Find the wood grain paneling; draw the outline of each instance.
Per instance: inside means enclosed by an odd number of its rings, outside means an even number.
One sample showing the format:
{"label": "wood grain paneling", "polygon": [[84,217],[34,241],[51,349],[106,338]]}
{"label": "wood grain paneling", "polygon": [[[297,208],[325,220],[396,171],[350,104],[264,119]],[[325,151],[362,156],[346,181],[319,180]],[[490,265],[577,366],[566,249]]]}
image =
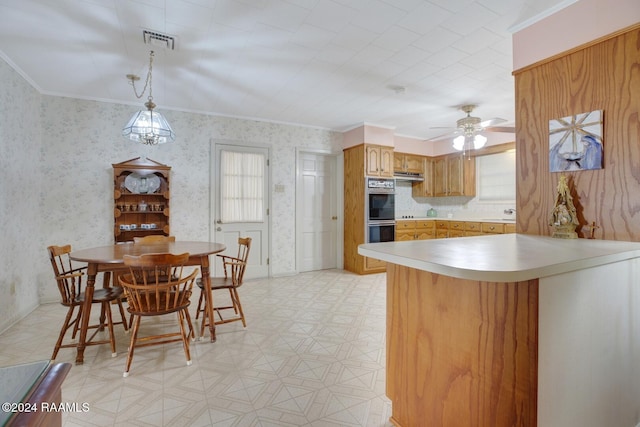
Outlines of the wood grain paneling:
{"label": "wood grain paneling", "polygon": [[362,274],[364,267],[364,258],[357,254],[357,246],[365,242],[364,228],[365,216],[364,208],[365,202],[365,151],[363,146],[359,145],[348,149],[344,151],[344,228],[344,269],[353,272]]}
{"label": "wood grain paneling", "polygon": [[555,193],[560,173],[549,173],[548,146],[548,120],[595,110],[603,110],[603,145],[604,170],[567,172],[580,224],[577,230],[580,237],[587,237],[589,233],[587,226],[593,222],[599,227],[595,232],[595,237],[600,239],[640,241],[640,24],[623,32],[590,43],[584,47],[514,73],[516,97],[517,232],[540,235],[550,235],[549,217],[555,201]]}
{"label": "wood grain paneling", "polygon": [[392,403],[392,423],[405,427],[420,425],[439,426],[485,426],[490,427],[535,426],[537,418],[537,342],[538,280],[513,283],[491,283],[457,279],[388,263],[387,270],[387,329],[386,392]]}

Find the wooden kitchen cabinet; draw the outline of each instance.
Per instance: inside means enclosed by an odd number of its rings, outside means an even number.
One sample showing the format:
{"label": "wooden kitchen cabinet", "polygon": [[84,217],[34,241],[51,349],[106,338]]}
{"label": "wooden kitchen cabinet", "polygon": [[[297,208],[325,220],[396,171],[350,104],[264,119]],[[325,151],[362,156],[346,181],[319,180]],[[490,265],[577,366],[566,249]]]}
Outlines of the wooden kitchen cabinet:
{"label": "wooden kitchen cabinet", "polygon": [[435,238],[435,220],[416,220],[415,231],[416,240],[422,240],[431,239]]}
{"label": "wooden kitchen cabinet", "polygon": [[423,174],[423,161],[424,157],[419,155],[410,154],[394,152],[394,171],[399,172],[412,173]]}
{"label": "wooden kitchen cabinet", "polygon": [[412,197],[434,197],[434,160],[430,158],[426,157],[422,157],[422,169],[423,181],[417,181],[412,183]]}
{"label": "wooden kitchen cabinet", "polygon": [[450,221],[449,224],[449,230],[448,237],[463,237],[465,232],[465,222],[459,221]]}
{"label": "wooden kitchen cabinet", "polygon": [[[371,160],[380,159],[381,147],[362,144],[344,149],[344,242],[343,251],[344,269],[357,274],[363,274],[378,273],[386,271],[386,262],[358,255],[358,246],[366,242],[365,182]],[[392,173],[393,152],[386,147],[384,151],[390,151],[388,158],[388,165],[391,177]]]}
{"label": "wooden kitchen cabinet", "polygon": [[393,171],[394,154],[393,147],[372,145],[366,145],[366,176],[393,177],[394,169]]}
{"label": "wooden kitchen cabinet", "polygon": [[481,223],[479,222],[465,222],[464,233],[465,236],[474,236],[481,235],[483,234],[481,230]]}
{"label": "wooden kitchen cabinet", "polygon": [[396,222],[396,231],[395,240],[398,241],[422,240],[429,239],[433,239],[435,236],[435,220],[400,220]]}
{"label": "wooden kitchen cabinet", "polygon": [[416,222],[412,220],[407,221],[404,220],[400,221],[396,221],[396,228],[395,241],[404,241],[415,240],[416,230]]}
{"label": "wooden kitchen cabinet", "polygon": [[149,159],[135,158],[124,162],[113,164],[114,196],[114,239],[116,243],[132,241],[134,237],[140,237],[148,235],[163,235],[168,236],[170,232],[170,173],[171,167]]}
{"label": "wooden kitchen cabinet", "polygon": [[434,196],[438,197],[449,196],[475,196],[475,157],[466,158],[458,153],[453,155],[441,156],[434,159],[433,166]]}
{"label": "wooden kitchen cabinet", "polygon": [[439,220],[435,222],[435,238],[447,238],[449,233],[449,221],[443,220]]}
{"label": "wooden kitchen cabinet", "polygon": [[490,222],[486,223],[482,222],[484,223],[481,223],[481,229],[484,234],[503,234],[505,229],[504,228],[505,224],[503,223]]}

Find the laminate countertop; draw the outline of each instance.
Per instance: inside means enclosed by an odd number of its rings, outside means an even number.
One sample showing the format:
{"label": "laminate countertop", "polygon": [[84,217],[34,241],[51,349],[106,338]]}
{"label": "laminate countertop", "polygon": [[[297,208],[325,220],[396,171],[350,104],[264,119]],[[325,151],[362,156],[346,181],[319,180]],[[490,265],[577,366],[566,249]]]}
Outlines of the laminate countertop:
{"label": "laminate countertop", "polygon": [[496,282],[515,282],[550,276],[640,257],[640,243],[634,242],[580,239],[560,239],[548,237],[512,233],[495,235],[424,240],[360,244],[357,251],[360,255],[396,264],[457,278]]}

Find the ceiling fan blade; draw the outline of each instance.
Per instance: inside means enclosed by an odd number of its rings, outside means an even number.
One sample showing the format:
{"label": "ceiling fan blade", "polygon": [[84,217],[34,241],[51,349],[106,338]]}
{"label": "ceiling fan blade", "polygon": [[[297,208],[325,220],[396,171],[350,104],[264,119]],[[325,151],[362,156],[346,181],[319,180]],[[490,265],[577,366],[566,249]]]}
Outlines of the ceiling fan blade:
{"label": "ceiling fan blade", "polygon": [[490,126],[497,125],[497,124],[507,122],[507,120],[506,119],[498,118],[493,118],[485,121],[483,121],[478,125],[482,128],[485,128]]}
{"label": "ceiling fan blade", "polygon": [[515,127],[503,126],[490,126],[483,129],[485,131],[494,132],[515,133]]}

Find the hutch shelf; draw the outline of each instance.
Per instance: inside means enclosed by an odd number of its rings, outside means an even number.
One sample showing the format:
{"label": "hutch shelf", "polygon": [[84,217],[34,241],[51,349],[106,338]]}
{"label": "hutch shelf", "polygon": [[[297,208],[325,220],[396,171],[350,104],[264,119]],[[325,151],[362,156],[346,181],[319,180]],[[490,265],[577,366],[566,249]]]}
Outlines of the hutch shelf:
{"label": "hutch shelf", "polygon": [[170,167],[152,160],[138,157],[119,163],[112,164],[114,181],[114,238],[116,243],[132,241],[134,237],[139,237],[149,235],[170,235]]}

